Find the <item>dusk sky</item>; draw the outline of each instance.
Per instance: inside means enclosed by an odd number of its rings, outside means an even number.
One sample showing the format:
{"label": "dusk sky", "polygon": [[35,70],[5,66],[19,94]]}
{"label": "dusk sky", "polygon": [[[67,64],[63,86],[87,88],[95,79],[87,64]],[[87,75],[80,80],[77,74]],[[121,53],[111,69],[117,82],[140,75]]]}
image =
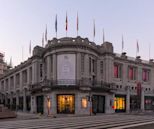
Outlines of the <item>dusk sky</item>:
{"label": "dusk sky", "polygon": [[56,13],[58,16],[58,38],[65,37],[66,35],[65,28],[66,10],[68,17],[68,30],[67,37],[77,37],[76,26],[76,16],[78,11],[79,21],[79,35],[84,38],[88,37],[90,41],[93,41],[93,19],[95,19],[96,33],[95,40],[96,44],[101,44],[103,35],[102,33],[103,27],[105,32],[105,40],[113,43],[114,48],[114,52],[121,53],[122,43],[122,34],[124,38],[124,51],[126,51],[128,56],[136,57],[136,40],[138,40],[139,46],[139,54],[143,60],[149,60],[149,44],[151,44],[151,58],[154,58],[154,44],[153,46],[154,38],[154,0],[0,0],[0,52],[5,53],[5,59],[8,63],[10,61],[10,57],[12,57],[12,61],[14,66],[19,64],[22,60],[22,46],[23,48],[24,61],[29,57],[29,45],[31,40],[32,44],[32,48],[37,45],[42,45],[42,35],[45,31],[46,25],[47,23],[48,35],[49,40],[55,37],[55,19]]}

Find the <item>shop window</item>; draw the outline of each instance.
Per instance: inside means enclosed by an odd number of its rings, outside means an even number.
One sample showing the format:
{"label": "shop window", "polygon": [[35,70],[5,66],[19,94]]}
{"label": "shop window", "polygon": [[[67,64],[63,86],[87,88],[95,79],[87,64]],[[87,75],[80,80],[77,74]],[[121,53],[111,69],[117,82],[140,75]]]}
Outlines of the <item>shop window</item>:
{"label": "shop window", "polygon": [[81,100],[81,104],[82,108],[87,108],[88,104],[87,98],[82,98]]}
{"label": "shop window", "polygon": [[115,97],[114,100],[114,109],[117,110],[125,110],[125,97]]}

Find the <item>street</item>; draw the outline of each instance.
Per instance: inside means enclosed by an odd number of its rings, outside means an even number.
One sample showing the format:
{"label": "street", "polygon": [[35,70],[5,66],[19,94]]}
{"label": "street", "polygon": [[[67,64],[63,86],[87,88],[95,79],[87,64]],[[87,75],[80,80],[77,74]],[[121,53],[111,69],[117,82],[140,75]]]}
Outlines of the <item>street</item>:
{"label": "street", "polygon": [[[70,117],[54,118],[46,118],[38,119],[20,120],[14,120],[4,121],[0,121],[0,129],[123,129],[121,128],[129,129],[127,128],[134,129],[144,129],[144,128],[148,129],[152,129],[151,126],[152,123],[154,123],[154,116],[152,115],[135,115],[119,114],[115,114],[109,115],[104,114],[100,115],[92,116],[74,117]],[[136,125],[139,126],[140,124],[142,128],[133,127]],[[146,123],[151,124],[145,126]],[[146,128],[149,127],[151,128]]]}

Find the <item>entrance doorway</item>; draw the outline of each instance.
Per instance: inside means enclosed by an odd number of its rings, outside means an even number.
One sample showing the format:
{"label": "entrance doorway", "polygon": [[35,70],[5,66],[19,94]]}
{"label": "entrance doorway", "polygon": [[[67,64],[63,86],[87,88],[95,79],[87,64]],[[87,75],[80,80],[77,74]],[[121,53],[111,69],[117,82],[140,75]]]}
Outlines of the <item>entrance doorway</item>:
{"label": "entrance doorway", "polygon": [[44,104],[44,96],[42,94],[41,96],[37,96],[36,99],[37,109],[37,113],[39,113],[43,114],[44,112],[43,108]]}
{"label": "entrance doorway", "polygon": [[70,114],[76,113],[75,112],[75,96],[73,95],[57,95],[57,113]]}
{"label": "entrance doorway", "polygon": [[93,95],[92,100],[92,109],[93,113],[104,113],[105,111],[105,96],[97,95]]}

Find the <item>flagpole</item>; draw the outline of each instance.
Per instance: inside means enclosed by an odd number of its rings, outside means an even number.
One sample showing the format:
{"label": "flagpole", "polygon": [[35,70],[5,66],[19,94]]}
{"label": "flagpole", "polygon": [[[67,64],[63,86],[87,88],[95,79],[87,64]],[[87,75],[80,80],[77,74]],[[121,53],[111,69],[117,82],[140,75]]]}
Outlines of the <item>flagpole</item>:
{"label": "flagpole", "polygon": [[58,25],[57,20],[57,15],[56,13],[55,25],[56,38],[57,38],[57,23]]}
{"label": "flagpole", "polygon": [[103,27],[103,44],[105,42],[105,38],[104,29]]}
{"label": "flagpole", "polygon": [[95,40],[95,20],[93,20],[93,43]]}
{"label": "flagpole", "polygon": [[66,13],[66,29],[65,27],[66,31],[66,36],[67,38],[67,33],[68,25],[67,12]]}
{"label": "flagpole", "polygon": [[122,37],[122,54],[123,52],[123,47],[124,43],[123,38],[123,34]]}
{"label": "flagpole", "polygon": [[77,37],[78,35],[79,23],[78,15],[78,11],[77,13]]}
{"label": "flagpole", "polygon": [[149,61],[150,59],[150,50],[151,44],[149,42]]}

